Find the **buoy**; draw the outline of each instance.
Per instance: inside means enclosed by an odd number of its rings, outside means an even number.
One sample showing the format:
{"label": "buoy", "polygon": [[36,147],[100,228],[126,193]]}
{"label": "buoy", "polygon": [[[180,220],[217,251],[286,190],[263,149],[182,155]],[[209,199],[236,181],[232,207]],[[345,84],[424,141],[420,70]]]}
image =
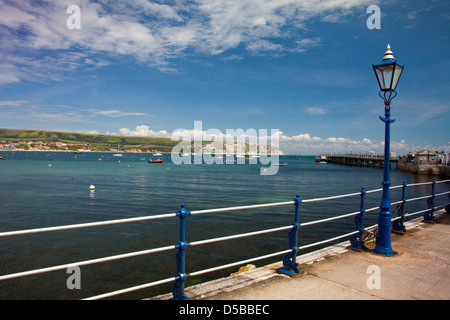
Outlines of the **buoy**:
{"label": "buoy", "polygon": [[89,189],[91,190],[95,190],[95,186],[94,185],[90,185]]}
{"label": "buoy", "polygon": [[48,167],[51,167],[51,164],[48,164]]}

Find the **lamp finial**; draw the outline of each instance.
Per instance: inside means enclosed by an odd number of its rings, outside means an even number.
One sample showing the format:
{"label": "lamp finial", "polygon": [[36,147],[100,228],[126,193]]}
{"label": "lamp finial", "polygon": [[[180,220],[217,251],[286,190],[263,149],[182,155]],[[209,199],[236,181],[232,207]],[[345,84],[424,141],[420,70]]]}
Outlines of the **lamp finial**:
{"label": "lamp finial", "polygon": [[389,44],[387,46],[386,52],[384,54],[383,61],[386,60],[390,59],[395,60],[394,56],[393,55],[393,51],[392,53],[391,48]]}

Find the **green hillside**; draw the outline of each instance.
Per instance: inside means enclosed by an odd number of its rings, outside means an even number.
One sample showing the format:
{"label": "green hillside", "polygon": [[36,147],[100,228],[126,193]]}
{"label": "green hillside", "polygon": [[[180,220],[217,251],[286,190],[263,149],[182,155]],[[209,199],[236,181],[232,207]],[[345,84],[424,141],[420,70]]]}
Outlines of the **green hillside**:
{"label": "green hillside", "polygon": [[[116,152],[119,145],[121,152],[152,152],[156,150],[170,153],[173,149],[181,140],[177,141],[173,141],[169,138],[147,137],[136,137],[109,135],[51,131],[37,130],[13,129],[0,129],[0,141],[4,141],[12,143],[23,142],[13,147],[27,150],[31,147],[41,150],[69,150],[88,149],[92,151],[106,152],[111,151]],[[249,143],[245,142],[244,147],[245,152],[249,152]],[[53,142],[59,142],[67,144],[67,146],[56,146]],[[205,149],[210,142],[202,141],[202,147]],[[234,149],[237,150],[237,142],[234,142]],[[33,144],[27,145],[28,141],[33,141]],[[225,141],[222,149],[226,150]],[[193,144],[191,141],[191,151],[193,151]],[[267,150],[271,150],[270,145]],[[185,152],[184,148],[181,152]]]}
{"label": "green hillside", "polygon": [[162,152],[171,152],[172,149],[179,141],[173,141],[169,138],[141,137],[132,137],[108,135],[96,134],[89,134],[66,132],[47,131],[39,130],[5,129],[0,129],[0,140],[11,141],[11,142],[24,141],[60,142],[70,144],[89,144],[89,149],[96,151],[109,151],[112,149],[116,149],[119,143],[121,150],[132,149],[139,149],[142,151],[147,151],[157,149]]}

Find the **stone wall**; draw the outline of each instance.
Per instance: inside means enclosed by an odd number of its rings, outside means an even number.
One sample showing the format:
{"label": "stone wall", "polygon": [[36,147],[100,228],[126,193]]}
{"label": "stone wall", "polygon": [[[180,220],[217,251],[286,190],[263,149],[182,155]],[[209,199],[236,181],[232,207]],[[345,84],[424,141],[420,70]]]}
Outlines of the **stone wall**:
{"label": "stone wall", "polygon": [[421,165],[414,163],[409,163],[405,161],[399,161],[397,164],[397,169],[400,170],[410,172],[421,175],[423,174],[426,175],[442,175],[447,177],[450,176],[450,167],[446,166],[438,165]]}

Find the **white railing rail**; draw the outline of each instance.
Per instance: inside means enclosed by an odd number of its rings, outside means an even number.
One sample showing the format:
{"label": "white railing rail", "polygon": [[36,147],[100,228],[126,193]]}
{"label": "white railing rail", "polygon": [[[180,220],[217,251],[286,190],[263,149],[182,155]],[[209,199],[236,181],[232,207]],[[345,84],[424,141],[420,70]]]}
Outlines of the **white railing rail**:
{"label": "white railing rail", "polygon": [[[308,226],[359,215],[361,225],[356,225],[356,230],[339,236],[298,247],[296,243],[292,244],[290,249],[264,255],[203,270],[192,272],[187,275],[184,271],[184,262],[182,269],[177,270],[179,275],[172,277],[88,298],[88,300],[100,299],[155,286],[175,281],[174,298],[183,298],[184,285],[181,286],[180,297],[176,292],[187,277],[191,277],[252,262],[266,259],[281,255],[294,255],[294,261],[298,251],[352,236],[351,247],[362,243],[362,232],[372,229],[375,225],[362,228],[362,217],[364,213],[376,211],[379,207],[364,209],[363,195],[382,191],[382,188],[334,196],[301,200],[297,198],[296,200],[282,202],[240,206],[202,210],[198,210],[190,212],[181,210],[177,213],[162,214],[131,218],[110,220],[69,225],[4,232],[0,232],[0,237],[7,237],[31,234],[101,226],[117,224],[179,217],[182,222],[188,215],[194,215],[252,209],[320,202],[356,196],[361,196],[361,209],[357,211],[333,217],[308,222],[291,224],[274,228],[209,239],[186,242],[184,238],[185,231],[183,222],[180,228],[180,240],[178,244],[88,260],[69,263],[56,266],[37,269],[9,274],[0,276],[0,281],[59,270],[116,260],[144,255],[176,249],[182,254],[186,247],[207,244],[286,230],[290,231]],[[403,191],[403,200],[390,203],[401,207],[401,214],[392,218],[392,222],[400,222],[403,229],[403,220],[407,217],[423,213],[427,219],[433,219],[433,214],[435,210],[446,207],[448,203],[434,207],[434,199],[439,196],[450,195],[450,191],[435,193],[435,184],[450,182],[450,180],[434,181],[401,185],[389,187],[393,189],[427,185],[432,185],[432,191],[429,195],[406,199]],[[421,210],[414,212],[406,212],[405,203],[427,199],[428,209]]]}

